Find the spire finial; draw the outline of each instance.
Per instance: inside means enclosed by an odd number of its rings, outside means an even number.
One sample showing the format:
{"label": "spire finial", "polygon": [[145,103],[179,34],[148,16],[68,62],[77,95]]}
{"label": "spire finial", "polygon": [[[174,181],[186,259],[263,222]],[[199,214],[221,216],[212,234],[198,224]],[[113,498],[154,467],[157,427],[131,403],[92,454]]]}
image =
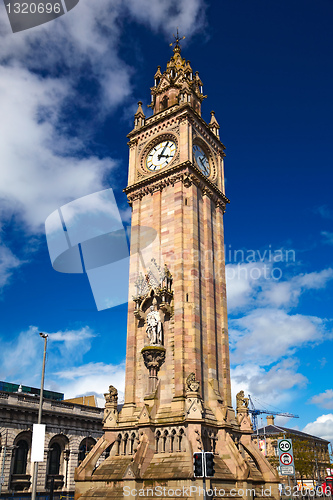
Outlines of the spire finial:
{"label": "spire finial", "polygon": [[175,41],[171,43],[170,42],[170,46],[173,46],[175,43],[174,52],[178,51],[179,53],[181,48],[179,42],[184,39],[185,39],[185,36],[181,37],[179,35],[179,31],[177,26],[177,33],[176,37],[173,33],[173,37],[175,38]]}

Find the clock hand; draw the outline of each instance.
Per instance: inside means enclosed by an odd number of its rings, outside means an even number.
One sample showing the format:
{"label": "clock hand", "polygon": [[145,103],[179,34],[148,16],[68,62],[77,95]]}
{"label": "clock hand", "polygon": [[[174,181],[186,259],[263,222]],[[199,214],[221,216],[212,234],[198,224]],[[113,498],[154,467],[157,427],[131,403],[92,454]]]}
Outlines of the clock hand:
{"label": "clock hand", "polygon": [[204,173],[208,173],[208,169],[207,168],[203,162],[202,157],[199,157],[199,159],[204,171]]}
{"label": "clock hand", "polygon": [[160,155],[158,155],[158,159],[159,161],[161,157],[164,156],[164,152],[168,145],[168,142],[167,142],[162,151]]}

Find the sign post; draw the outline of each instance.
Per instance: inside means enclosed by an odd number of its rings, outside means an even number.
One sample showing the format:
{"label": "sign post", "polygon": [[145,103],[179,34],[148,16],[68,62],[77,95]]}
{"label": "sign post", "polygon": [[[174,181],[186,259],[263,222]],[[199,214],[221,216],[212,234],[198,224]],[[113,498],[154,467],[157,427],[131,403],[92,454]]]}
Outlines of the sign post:
{"label": "sign post", "polygon": [[279,463],[280,471],[280,475],[295,475],[294,457],[293,454],[292,443],[291,439],[287,439],[283,438],[278,440]]}

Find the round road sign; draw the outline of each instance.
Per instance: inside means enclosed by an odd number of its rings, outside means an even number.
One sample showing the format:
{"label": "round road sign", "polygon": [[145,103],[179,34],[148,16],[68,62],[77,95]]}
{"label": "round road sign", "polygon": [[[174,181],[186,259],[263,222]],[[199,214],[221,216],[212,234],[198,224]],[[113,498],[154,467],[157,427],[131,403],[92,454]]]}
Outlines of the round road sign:
{"label": "round road sign", "polygon": [[281,464],[286,465],[291,465],[293,461],[293,458],[291,454],[287,453],[283,453],[282,455],[281,453],[280,460]]}
{"label": "round road sign", "polygon": [[291,448],[291,443],[290,441],[285,439],[286,440],[281,440],[279,443],[279,449],[284,452],[288,452]]}

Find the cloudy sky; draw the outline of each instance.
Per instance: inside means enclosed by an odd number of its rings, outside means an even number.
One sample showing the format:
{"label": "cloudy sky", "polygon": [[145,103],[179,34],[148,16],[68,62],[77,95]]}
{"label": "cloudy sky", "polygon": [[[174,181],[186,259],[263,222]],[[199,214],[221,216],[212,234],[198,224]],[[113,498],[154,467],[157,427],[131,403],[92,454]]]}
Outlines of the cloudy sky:
{"label": "cloudy sky", "polygon": [[333,440],[332,329],[333,265],[332,153],[331,149],[333,72],[331,62],[333,2],[327,0],[221,0],[217,2],[200,0],[81,0],[71,12],[47,24],[13,35],[4,6],[0,3],[0,217],[0,380],[39,386],[42,350],[39,330],[50,333],[45,386],[65,393],[65,397],[94,392],[102,395],[110,383],[123,390],[126,335],[126,304],[98,312],[86,275],[56,273],[51,266],[45,238],[44,221],[57,208],[73,200],[112,186],[122,217],[128,223],[129,213],[122,189],[126,186],[128,153],[126,134],[131,130],[138,100],[143,100],[145,111],[157,64],[164,68],[171,54],[169,44],[177,26],[186,37],[182,53],[200,73],[208,99],[203,103],[203,118],[207,120],[213,108],[221,127],[221,138],[226,147],[226,190],[231,202],[225,215],[225,230],[233,394],[243,388],[260,407],[296,413],[301,418],[288,421],[279,417],[278,422]]}

